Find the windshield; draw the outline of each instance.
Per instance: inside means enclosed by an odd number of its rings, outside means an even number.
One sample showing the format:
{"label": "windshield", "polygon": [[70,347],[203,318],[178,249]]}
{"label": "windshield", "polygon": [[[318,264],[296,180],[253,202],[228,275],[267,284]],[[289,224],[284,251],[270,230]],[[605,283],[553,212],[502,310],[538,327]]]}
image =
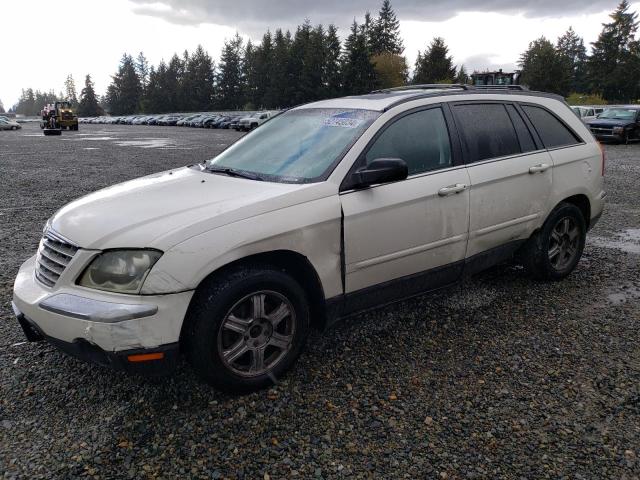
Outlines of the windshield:
{"label": "windshield", "polygon": [[637,112],[638,111],[634,109],[630,109],[617,108],[613,109],[608,109],[601,113],[597,118],[606,119],[634,120]]}
{"label": "windshield", "polygon": [[259,128],[244,137],[213,159],[207,162],[207,168],[227,168],[252,173],[271,181],[298,182],[317,181],[326,174],[381,113],[367,110],[333,109],[319,109],[309,108],[292,110],[274,117]]}

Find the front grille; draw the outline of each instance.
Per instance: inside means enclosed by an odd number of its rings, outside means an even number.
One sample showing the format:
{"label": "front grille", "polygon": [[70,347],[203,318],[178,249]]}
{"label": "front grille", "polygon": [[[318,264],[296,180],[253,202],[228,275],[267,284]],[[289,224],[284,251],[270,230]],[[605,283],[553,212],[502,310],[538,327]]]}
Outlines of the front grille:
{"label": "front grille", "polygon": [[35,273],[36,277],[40,282],[49,287],[53,287],[56,283],[79,248],[65,240],[49,230],[45,233],[40,243],[36,259],[36,268]]}
{"label": "front grille", "polygon": [[597,127],[591,127],[590,129],[593,134],[608,135],[612,135],[613,133],[613,128]]}

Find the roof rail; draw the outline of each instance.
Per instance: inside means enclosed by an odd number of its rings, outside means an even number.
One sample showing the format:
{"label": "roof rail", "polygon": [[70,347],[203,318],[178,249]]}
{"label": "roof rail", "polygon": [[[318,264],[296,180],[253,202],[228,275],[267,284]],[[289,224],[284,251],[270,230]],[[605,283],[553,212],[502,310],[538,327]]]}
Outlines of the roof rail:
{"label": "roof rail", "polygon": [[470,87],[473,89],[496,90],[514,90],[525,91],[530,89],[522,85],[475,85]]}
{"label": "roof rail", "polygon": [[419,90],[442,89],[459,89],[466,90],[470,88],[470,85],[456,84],[417,84],[413,85],[408,85],[397,87],[386,88],[373,91],[369,93],[385,93],[402,91],[413,90]]}

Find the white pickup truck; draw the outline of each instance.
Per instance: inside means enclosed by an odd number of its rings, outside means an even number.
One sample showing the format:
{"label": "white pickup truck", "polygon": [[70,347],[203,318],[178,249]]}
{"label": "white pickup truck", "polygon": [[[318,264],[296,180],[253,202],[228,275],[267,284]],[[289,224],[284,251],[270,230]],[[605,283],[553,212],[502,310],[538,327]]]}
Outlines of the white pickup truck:
{"label": "white pickup truck", "polygon": [[250,116],[246,117],[240,119],[235,129],[238,131],[248,131],[252,130],[271,118],[277,113],[274,112],[258,112]]}

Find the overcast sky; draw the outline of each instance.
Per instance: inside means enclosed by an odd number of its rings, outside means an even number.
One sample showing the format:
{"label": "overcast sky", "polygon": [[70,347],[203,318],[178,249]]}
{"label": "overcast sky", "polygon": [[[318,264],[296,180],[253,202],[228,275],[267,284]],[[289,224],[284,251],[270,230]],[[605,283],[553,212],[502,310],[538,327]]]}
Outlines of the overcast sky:
{"label": "overcast sky", "polygon": [[[185,49],[192,51],[200,43],[217,61],[224,40],[237,31],[246,38],[259,39],[264,31],[279,27],[293,29],[307,17],[314,23],[335,23],[344,37],[353,18],[361,20],[367,10],[376,16],[382,0],[157,0],[66,0],[59,2],[44,0],[1,1],[0,8],[0,30],[3,35],[3,45],[0,49],[0,98],[7,109],[16,102],[22,88],[62,91],[66,75],[73,74],[79,95],[86,73],[92,74],[98,94],[103,94],[124,51],[135,55],[142,50],[153,65]],[[589,43],[595,40],[610,12],[617,6],[617,0],[404,0],[391,0],[399,20],[409,62],[412,66],[418,50],[424,50],[434,36],[444,37],[457,64],[465,64],[468,70],[490,68],[514,68],[519,56],[531,40],[543,35],[554,40],[570,26]],[[634,3],[631,8],[640,12],[640,3]]]}

